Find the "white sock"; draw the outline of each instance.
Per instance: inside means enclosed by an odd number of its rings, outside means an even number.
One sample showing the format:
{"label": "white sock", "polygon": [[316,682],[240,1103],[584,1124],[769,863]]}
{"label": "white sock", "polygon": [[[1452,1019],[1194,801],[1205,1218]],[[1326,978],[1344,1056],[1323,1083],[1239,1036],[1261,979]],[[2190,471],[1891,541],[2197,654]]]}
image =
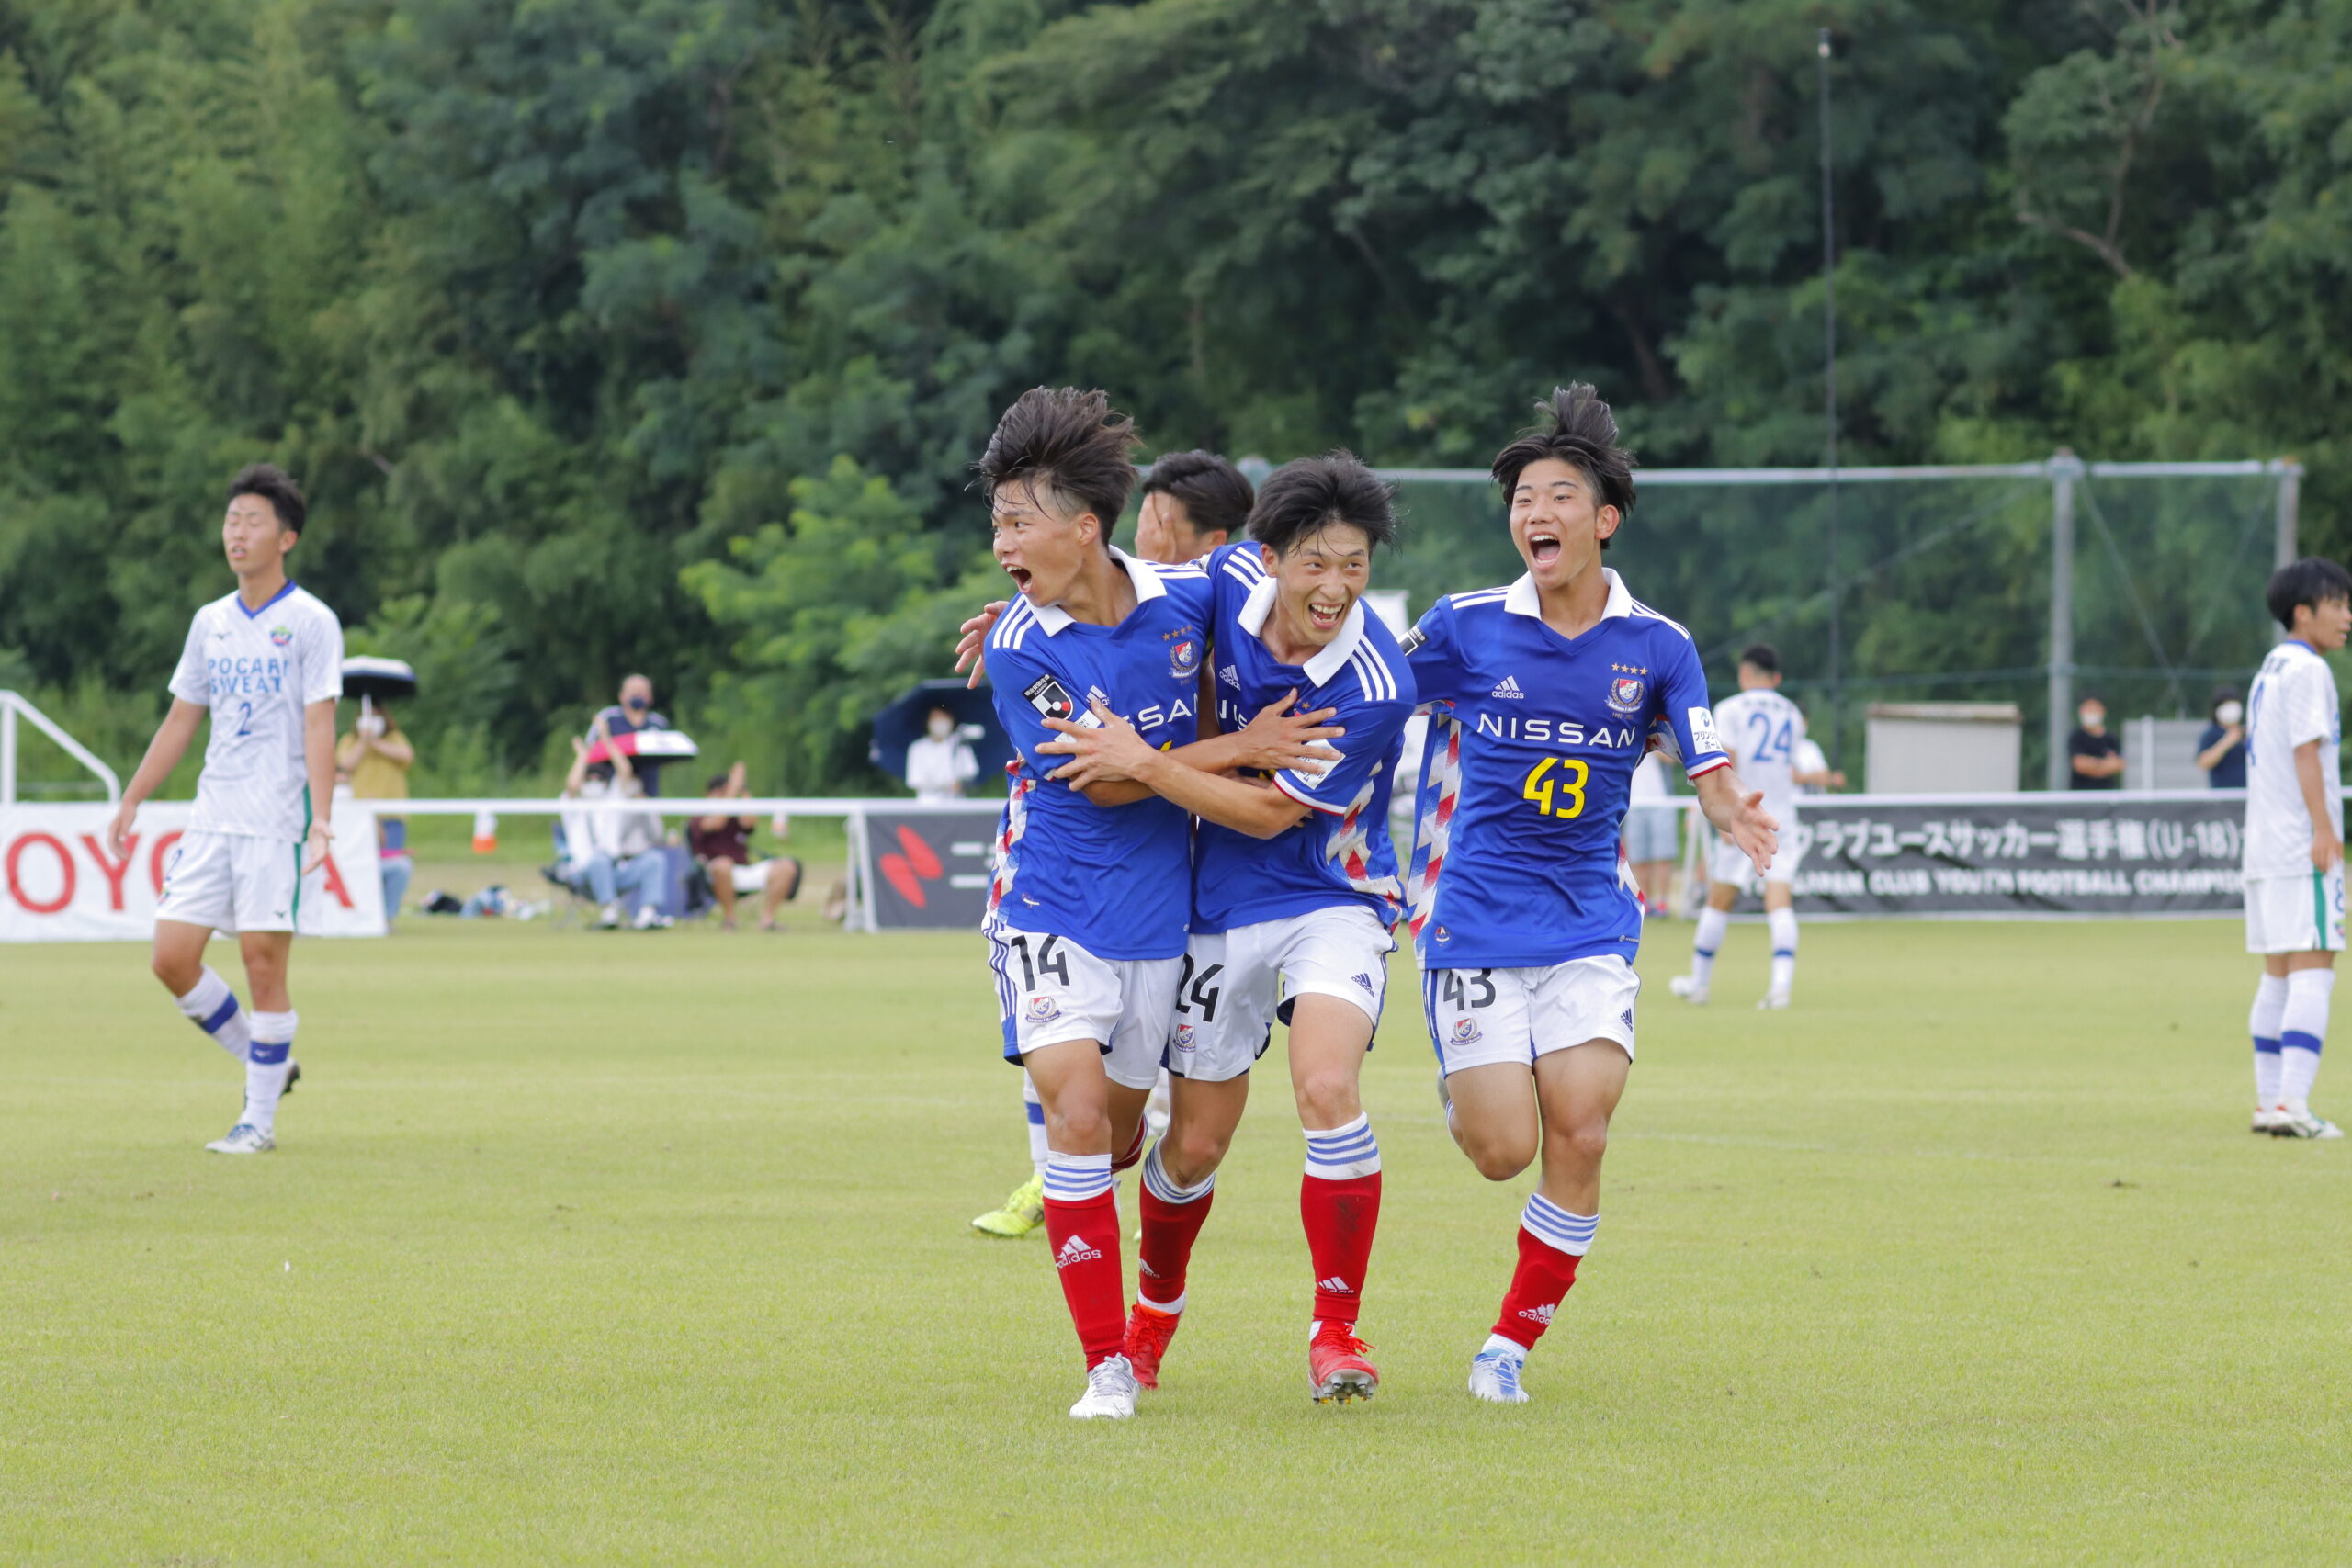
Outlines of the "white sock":
{"label": "white sock", "polygon": [[1786,994],[1792,988],[1798,942],[1798,922],[1792,907],[1768,911],[1767,922],[1771,946],[1770,989],[1774,993]]}
{"label": "white sock", "polygon": [[251,1036],[247,1018],[228,984],[209,965],[203,967],[199,980],[189,992],[176,999],[182,1011],[241,1063],[248,1059]]}
{"label": "white sock", "polygon": [[1691,977],[1702,986],[1709,984],[1715,956],[1727,933],[1728,914],[1707,905],[1702,908],[1696,923]]}
{"label": "white sock", "polygon": [[2281,1018],[2280,1101],[2295,1111],[2304,1111],[2319,1067],[2320,1055],[2327,1028],[2330,1000],[2335,976],[2333,969],[2308,969],[2291,972],[2287,978],[2288,993]]}
{"label": "white sock", "polygon": [[1042,1179],[1045,1172],[1048,1150],[1047,1146],[1045,1113],[1034,1082],[1023,1069],[1022,1093],[1030,1156],[1035,1175]]}
{"label": "white sock", "polygon": [[245,1110],[241,1120],[266,1134],[273,1133],[275,1113],[292,1067],[291,1050],[300,1016],[294,1010],[277,1013],[254,1013],[253,1022],[254,1038],[246,1067]]}
{"label": "white sock", "polygon": [[2288,978],[2266,974],[2260,977],[2249,1018],[2249,1030],[2252,1037],[2257,1110],[2274,1110],[2280,1102],[2282,1018],[2288,993]]}

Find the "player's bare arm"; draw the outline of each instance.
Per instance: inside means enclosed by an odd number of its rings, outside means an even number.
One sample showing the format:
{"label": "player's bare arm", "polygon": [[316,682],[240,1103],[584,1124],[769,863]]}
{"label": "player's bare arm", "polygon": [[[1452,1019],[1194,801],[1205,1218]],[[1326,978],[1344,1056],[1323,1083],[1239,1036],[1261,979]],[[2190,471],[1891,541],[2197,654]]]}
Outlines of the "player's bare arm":
{"label": "player's bare arm", "polygon": [[305,843],[302,870],[306,877],[325,863],[332,844],[331,817],[335,773],[335,712],[338,701],[331,698],[307,704],[304,710],[304,756],[312,815]]}
{"label": "player's bare arm", "polygon": [[1747,790],[1731,768],[1724,767],[1702,774],[1693,784],[1702,808],[1708,820],[1750,860],[1759,874],[1768,870],[1778,849],[1778,821],[1762,807],[1763,792]]}
{"label": "player's bare arm", "polygon": [[1204,771],[1185,760],[1182,751],[1161,752],[1150,747],[1132,727],[1097,701],[1092,706],[1101,727],[1089,728],[1050,718],[1045,722],[1065,737],[1040,749],[1066,751],[1073,760],[1048,776],[1081,788],[1097,782],[1130,781],[1209,820],[1261,839],[1272,839],[1302,819],[1310,809],[1265,784]]}
{"label": "player's bare arm", "polygon": [[2323,873],[2333,871],[2343,860],[2343,844],[2332,825],[2319,752],[2321,741],[2315,739],[2295,748],[2296,776],[2312,824],[2311,860],[2315,869]]}
{"label": "player's bare arm", "polygon": [[118,811],[107,830],[108,852],[119,860],[127,855],[127,845],[139,807],[164,783],[183,758],[208,710],[202,705],[175,698],[123,794]]}

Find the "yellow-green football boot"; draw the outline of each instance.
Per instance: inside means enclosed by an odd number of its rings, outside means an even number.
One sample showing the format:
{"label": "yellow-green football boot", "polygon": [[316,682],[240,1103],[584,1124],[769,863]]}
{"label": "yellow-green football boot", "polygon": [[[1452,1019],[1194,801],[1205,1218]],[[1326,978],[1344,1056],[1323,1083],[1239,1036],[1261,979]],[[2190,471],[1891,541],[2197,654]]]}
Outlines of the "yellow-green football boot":
{"label": "yellow-green football boot", "polygon": [[1044,1219],[1042,1175],[1034,1175],[1010,1193],[1001,1208],[975,1218],[970,1224],[979,1234],[995,1238],[1016,1239],[1041,1228]]}

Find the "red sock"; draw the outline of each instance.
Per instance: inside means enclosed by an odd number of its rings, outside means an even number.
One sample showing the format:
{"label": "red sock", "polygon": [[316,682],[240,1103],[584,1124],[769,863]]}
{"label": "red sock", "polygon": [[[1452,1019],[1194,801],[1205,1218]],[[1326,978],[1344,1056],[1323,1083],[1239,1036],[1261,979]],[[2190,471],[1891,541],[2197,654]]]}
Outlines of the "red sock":
{"label": "red sock", "polygon": [[1115,1193],[1107,1191],[1093,1199],[1070,1202],[1048,1197],[1044,1201],[1045,1223],[1061,1287],[1089,1368],[1122,1350],[1125,1314]]}
{"label": "red sock", "polygon": [[1309,1246],[1316,1280],[1314,1318],[1326,1322],[1356,1323],[1361,1311],[1361,1298],[1376,1228],[1382,1190],[1382,1175],[1376,1170],[1368,1175],[1332,1180],[1310,1175],[1302,1178],[1299,1210]]}
{"label": "red sock", "polygon": [[1492,1333],[1531,1349],[1551,1324],[1555,1313],[1573,1284],[1581,1258],[1555,1248],[1522,1226],[1518,1233],[1518,1263]]}
{"label": "red sock", "polygon": [[1214,1201],[1214,1189],[1189,1203],[1170,1203],[1155,1195],[1147,1185],[1140,1194],[1141,1233],[1138,1258],[1138,1298],[1180,1309],[1185,1293],[1189,1256]]}

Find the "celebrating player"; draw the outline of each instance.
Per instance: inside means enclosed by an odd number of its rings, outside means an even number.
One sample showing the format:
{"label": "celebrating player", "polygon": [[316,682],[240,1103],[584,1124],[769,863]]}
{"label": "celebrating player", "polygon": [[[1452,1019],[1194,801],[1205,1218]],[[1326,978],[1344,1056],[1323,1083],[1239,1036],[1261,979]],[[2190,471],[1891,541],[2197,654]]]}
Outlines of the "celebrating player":
{"label": "celebrating player", "polygon": [[[1198,449],[1158,457],[1142,481],[1136,555],[1142,559],[1170,566],[1194,561],[1221,546],[1246,523],[1254,497],[1249,479],[1229,460]],[[1028,1235],[1043,1223],[1043,1184],[1046,1154],[1043,1111],[1033,1082],[1023,1074],[1022,1097],[1033,1174],[1009,1194],[1000,1208],[973,1218],[971,1227],[981,1235],[1010,1239]],[[978,653],[981,638],[1007,604],[996,602],[965,626],[966,644],[959,649],[959,671]],[[1164,1073],[1148,1109],[1147,1118],[1164,1126],[1167,1111]]]}
{"label": "celebrating player", "polygon": [[1542,404],[1547,423],[1503,448],[1491,470],[1509,500],[1511,537],[1528,571],[1510,586],[1450,596],[1430,608],[1404,644],[1421,701],[1434,711],[1418,807],[1411,923],[1424,971],[1424,998],[1451,1134],[1484,1177],[1506,1181],[1541,1156],[1543,1176],[1522,1212],[1516,1269],[1493,1330],[1471,1364],[1469,1390],[1483,1400],[1520,1403],[1523,1363],[1569,1289],[1599,1224],[1599,1177],[1611,1117],[1629,1077],[1639,981],[1631,964],[1643,928],[1637,897],[1620,870],[1618,842],[1633,772],[1657,726],[1671,734],[1707,818],[1763,871],[1776,851],[1776,821],[1739,782],[1716,736],[1699,660],[1687,631],[1635,601],[1601,556],[1634,501],[1631,456],[1618,446],[1614,416],[1590,386],[1575,385]]}
{"label": "celebrating player", "polygon": [[2288,1137],[2333,1139],[2343,1135],[2338,1126],[2315,1115],[2308,1104],[2327,1029],[2335,958],[2346,942],[2339,705],[2336,687],[2323,654],[2343,648],[2352,626],[2352,575],[2333,561],[2307,558],[2278,570],[2267,584],[2268,608],[2290,636],[2267,655],[2248,697],[2245,750],[2247,775],[2243,862],[2247,951],[2265,959],[2250,1019],[2257,1099],[2251,1130]]}
{"label": "celebrating player", "polygon": [[[245,1066],[244,1110],[228,1134],[206,1146],[213,1152],[245,1156],[272,1150],[277,1104],[300,1073],[290,1055],[297,1025],[287,975],[303,876],[322,864],[329,850],[336,705],[341,693],[342,630],[334,612],[287,577],[283,561],[301,538],[306,506],[296,482],[274,465],[257,464],[242,470],[232,482],[221,539],[238,590],[196,612],[170,688],[175,700],[127,788],[107,834],[111,853],[124,860],[136,849],[135,815],[177,764],[208,711],[212,721],[193,815],[168,869],[153,936],[152,968],[187,1016]],[[204,946],[215,930],[237,932],[253,1009],[248,1019],[226,982],[203,961]]]}
{"label": "celebrating player", "polygon": [[[1742,652],[1736,672],[1740,691],[1713,710],[1719,735],[1739,777],[1762,793],[1764,807],[1791,841],[1763,875],[1763,896],[1771,950],[1770,982],[1758,1010],[1784,1009],[1789,1005],[1796,959],[1798,924],[1792,904],[1792,879],[1801,853],[1794,831],[1799,754],[1807,734],[1804,713],[1778,690],[1782,678],[1777,650],[1759,642]],[[1756,879],[1746,853],[1723,835],[1713,850],[1708,900],[1696,923],[1691,972],[1669,980],[1671,993],[1699,1006],[1709,1002],[1713,964],[1728,930],[1728,916],[1744,886]]]}
{"label": "celebrating player", "polygon": [[1385,821],[1403,727],[1415,701],[1396,640],[1361,603],[1375,547],[1394,541],[1389,489],[1351,455],[1338,453],[1287,464],[1268,479],[1248,523],[1251,542],[1216,550],[1206,562],[1216,598],[1212,654],[1216,719],[1225,727],[1295,694],[1306,707],[1336,714],[1338,760],[1323,769],[1227,778],[1162,750],[1097,704],[1094,727],[1048,719],[1063,738],[1040,748],[1075,760],[1051,776],[1082,785],[1134,780],[1199,817],[1192,938],[1170,1017],[1171,1121],[1144,1161],[1138,1295],[1124,1344],[1140,1382],[1153,1387],[1185,1305],[1188,1258],[1211,1206],[1216,1174],[1246,1106],[1250,1074],[1278,1018],[1289,1026],[1289,1068],[1307,1147],[1299,1204],[1314,1272],[1308,1386],[1317,1403],[1371,1396],[1378,1375],[1354,1332],[1381,1201],[1381,1154],[1359,1100],[1359,1074],[1379,1017],[1401,891]]}

